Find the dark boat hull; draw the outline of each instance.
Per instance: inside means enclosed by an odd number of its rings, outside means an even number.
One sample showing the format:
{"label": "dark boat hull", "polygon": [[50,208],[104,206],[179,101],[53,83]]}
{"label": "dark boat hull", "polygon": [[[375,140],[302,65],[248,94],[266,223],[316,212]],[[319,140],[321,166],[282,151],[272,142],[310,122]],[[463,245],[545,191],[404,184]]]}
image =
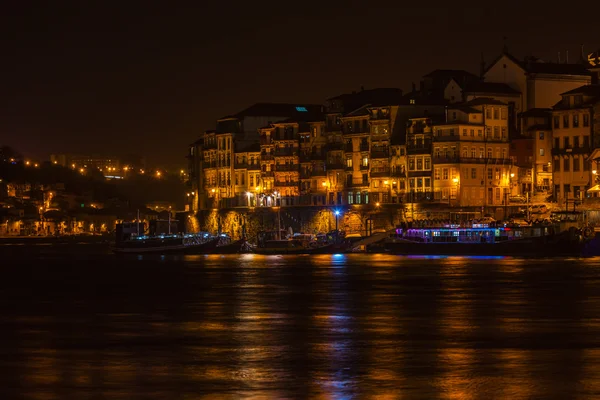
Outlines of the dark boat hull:
{"label": "dark boat hull", "polygon": [[247,241],[242,239],[226,245],[221,246],[217,246],[212,250],[211,254],[230,254],[249,253],[245,249],[245,245]]}
{"label": "dark boat hull", "polygon": [[573,239],[566,235],[558,235],[554,237],[543,237],[527,239],[514,240],[496,243],[426,243],[403,240],[386,243],[385,248],[389,253],[404,255],[447,255],[468,256],[472,255],[479,256],[532,256],[536,257],[557,256],[578,256],[582,255],[583,246],[579,240]]}
{"label": "dark boat hull", "polygon": [[181,243],[171,243],[163,245],[158,244],[149,246],[139,245],[141,246],[131,246],[115,247],[112,251],[118,254],[192,254],[199,255],[212,253],[217,246],[218,242],[218,239],[214,239],[200,244],[188,245]]}
{"label": "dark boat hull", "polygon": [[253,252],[257,254],[268,255],[286,255],[321,254],[332,254],[337,252],[340,250],[332,244],[328,245],[313,248],[256,248]]}

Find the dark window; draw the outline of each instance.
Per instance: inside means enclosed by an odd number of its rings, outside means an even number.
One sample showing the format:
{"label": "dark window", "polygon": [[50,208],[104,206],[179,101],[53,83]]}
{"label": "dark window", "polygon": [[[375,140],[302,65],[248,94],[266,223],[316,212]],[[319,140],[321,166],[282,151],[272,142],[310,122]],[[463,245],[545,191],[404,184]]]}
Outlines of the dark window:
{"label": "dark window", "polygon": [[564,172],[568,172],[570,171],[570,167],[571,163],[570,162],[570,158],[565,158],[563,162],[563,170]]}
{"label": "dark window", "polygon": [[569,128],[569,115],[564,115],[563,118],[563,128]]}
{"label": "dark window", "polygon": [[579,127],[579,116],[580,115],[576,114],[574,115],[573,116],[573,126],[574,128]]}
{"label": "dark window", "polygon": [[559,128],[560,126],[560,117],[558,116],[554,116],[553,121],[554,119],[554,128]]}
{"label": "dark window", "polygon": [[589,114],[584,114],[583,117],[583,126],[585,127],[589,127]]}
{"label": "dark window", "polygon": [[574,139],[573,147],[576,148],[580,147],[579,142],[580,144],[579,140],[579,136],[575,136]]}

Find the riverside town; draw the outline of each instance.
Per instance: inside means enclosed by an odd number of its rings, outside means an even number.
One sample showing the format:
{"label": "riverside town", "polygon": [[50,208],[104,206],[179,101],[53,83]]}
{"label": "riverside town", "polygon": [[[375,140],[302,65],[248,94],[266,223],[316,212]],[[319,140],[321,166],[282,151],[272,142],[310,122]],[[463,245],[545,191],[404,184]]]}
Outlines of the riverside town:
{"label": "riverside town", "polygon": [[[215,243],[198,251],[216,251],[216,247],[230,246],[229,251],[269,249],[273,252],[320,250],[332,245],[331,251],[389,250],[399,243],[512,243],[524,238],[541,238],[547,247],[557,235],[568,233],[569,241],[591,239],[600,223],[600,70],[599,53],[580,54],[576,61],[542,60],[532,56],[517,59],[505,46],[495,59],[487,62],[482,58],[478,74],[463,70],[437,69],[426,74],[407,91],[396,88],[363,88],[328,98],[321,104],[258,103],[218,119],[214,130],[207,130],[187,149],[188,169],[169,173],[147,168],[143,162],[120,163],[117,159],[53,155],[46,167],[61,166],[75,174],[95,173],[111,182],[147,175],[157,181],[170,175],[182,184],[173,201],[132,203],[117,196],[106,196],[100,201],[89,195],[80,203],[81,194],[68,193],[63,182],[46,185],[2,176],[0,236],[44,236],[117,234],[117,244],[133,243],[133,252],[150,247],[188,248]],[[19,163],[31,169],[39,164],[5,154],[2,161],[9,167]],[[147,246],[157,234],[176,240],[167,246],[164,237],[154,246]],[[40,191],[39,196],[22,196],[22,192]],[[56,196],[63,199],[63,206],[54,205]],[[435,247],[423,247],[424,254]]]}

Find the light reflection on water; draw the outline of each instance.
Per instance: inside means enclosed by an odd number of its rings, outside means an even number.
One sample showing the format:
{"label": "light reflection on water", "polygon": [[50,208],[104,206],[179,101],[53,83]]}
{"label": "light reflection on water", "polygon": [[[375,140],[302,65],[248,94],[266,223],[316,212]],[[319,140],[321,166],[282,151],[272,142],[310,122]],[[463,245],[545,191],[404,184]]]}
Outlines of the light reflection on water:
{"label": "light reflection on water", "polygon": [[36,263],[18,260],[1,265],[0,362],[0,384],[11,398],[134,398],[350,398],[354,397],[464,399],[593,398],[600,395],[600,264],[600,259],[529,260],[504,257],[407,257],[384,255],[343,254],[306,256],[177,256],[118,259],[108,255],[90,260],[73,256]]}

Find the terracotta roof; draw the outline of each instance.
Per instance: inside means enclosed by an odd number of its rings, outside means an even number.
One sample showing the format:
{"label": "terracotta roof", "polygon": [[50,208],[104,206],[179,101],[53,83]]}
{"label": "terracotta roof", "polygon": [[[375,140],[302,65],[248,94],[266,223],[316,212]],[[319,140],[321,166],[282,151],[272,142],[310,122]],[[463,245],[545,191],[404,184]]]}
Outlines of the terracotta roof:
{"label": "terracotta roof", "polygon": [[514,89],[508,85],[504,83],[486,82],[478,82],[467,85],[464,90],[465,92],[476,93],[483,93],[506,94],[520,94],[520,92]]}

